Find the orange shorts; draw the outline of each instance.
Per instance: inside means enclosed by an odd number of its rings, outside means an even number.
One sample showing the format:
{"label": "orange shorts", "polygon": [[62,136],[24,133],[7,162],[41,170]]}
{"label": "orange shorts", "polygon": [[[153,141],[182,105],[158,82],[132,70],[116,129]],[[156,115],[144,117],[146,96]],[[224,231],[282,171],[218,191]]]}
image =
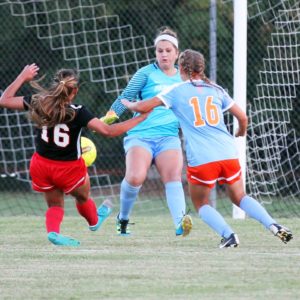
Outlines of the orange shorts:
{"label": "orange shorts", "polygon": [[213,162],[194,167],[187,167],[187,179],[190,183],[198,185],[203,185],[208,187],[213,188],[217,180],[221,184],[232,184],[237,181],[241,178],[241,168],[238,159],[232,159],[228,160],[225,160]]}
{"label": "orange shorts", "polygon": [[82,158],[74,161],[62,161],[52,160],[42,157],[38,153],[34,153],[31,159],[30,166],[30,172],[32,183],[32,188],[36,191],[41,192],[45,192],[57,189],[63,190],[65,194],[68,194],[78,187],[85,183],[86,173],[87,175],[87,169],[84,162]]}

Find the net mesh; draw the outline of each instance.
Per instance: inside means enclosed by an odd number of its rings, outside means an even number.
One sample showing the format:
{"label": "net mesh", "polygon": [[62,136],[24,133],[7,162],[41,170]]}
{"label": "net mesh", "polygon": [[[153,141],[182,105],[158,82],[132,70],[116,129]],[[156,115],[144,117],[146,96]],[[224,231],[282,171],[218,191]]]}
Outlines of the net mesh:
{"label": "net mesh", "polygon": [[[266,2],[256,1],[252,3],[257,9],[258,13],[253,16],[261,16],[264,21],[273,21],[275,25],[275,31],[271,33],[271,42],[267,49],[267,56],[263,60],[263,68],[259,73],[259,81],[256,85],[257,95],[249,106],[250,125],[248,135],[247,175],[248,179],[248,187],[252,195],[264,202],[289,202],[299,206],[299,175],[300,171],[299,132],[296,132],[293,126],[293,117],[298,108],[297,101],[299,94],[300,59],[299,55],[300,43],[300,11],[299,2],[289,1],[283,1],[279,4],[275,4],[265,9]],[[262,7],[266,10],[261,11]]]}
{"label": "net mesh", "polygon": [[[300,216],[299,203],[300,190],[299,183],[300,163],[299,140],[299,131],[295,130],[295,116],[300,114],[297,102],[299,98],[299,81],[300,71],[299,62],[300,14],[299,1],[291,0],[274,1],[250,0],[248,4],[248,15],[249,21],[260,18],[264,24],[272,24],[269,43],[254,85],[256,90],[256,97],[249,99],[247,111],[250,121],[247,138],[247,192],[265,204],[273,204],[274,210],[281,211],[288,207]],[[48,47],[80,71],[88,81],[102,85],[104,92],[111,95],[119,94],[133,74],[141,67],[154,59],[153,40],[147,40],[145,35],[135,35],[136,31],[129,20],[125,25],[120,20],[120,16],[110,12],[105,3],[94,0],[4,0],[0,5],[8,7],[12,17],[22,21],[22,26],[33,31],[39,41],[45,41]],[[9,181],[16,180],[29,186],[28,164],[34,149],[34,127],[28,122],[25,114],[4,109],[0,109],[0,169],[3,178],[7,177]],[[92,181],[92,193],[100,199],[110,196],[118,202],[119,184],[112,183],[109,174],[101,174],[94,165],[89,171]],[[146,210],[159,209],[152,207],[151,201],[145,202],[138,201],[138,204]],[[140,194],[142,198],[148,198],[148,191],[145,187]],[[223,1],[227,7],[231,1]],[[203,46],[197,41],[197,49]],[[156,189],[164,190],[160,184]]]}
{"label": "net mesh", "polygon": [[132,25],[121,26],[119,16],[115,15],[111,15],[107,12],[105,4],[95,0],[76,0],[72,1],[64,0],[57,1],[47,0],[35,0],[33,1],[6,1],[10,6],[12,16],[21,17],[26,28],[34,28],[39,39],[45,39],[49,41],[50,48],[55,51],[62,51],[64,60],[72,62],[74,66],[81,73],[87,73],[91,82],[101,82],[104,86],[105,93],[119,92],[124,87],[123,82],[127,82],[129,77],[142,65],[150,62],[145,36],[134,36]]}

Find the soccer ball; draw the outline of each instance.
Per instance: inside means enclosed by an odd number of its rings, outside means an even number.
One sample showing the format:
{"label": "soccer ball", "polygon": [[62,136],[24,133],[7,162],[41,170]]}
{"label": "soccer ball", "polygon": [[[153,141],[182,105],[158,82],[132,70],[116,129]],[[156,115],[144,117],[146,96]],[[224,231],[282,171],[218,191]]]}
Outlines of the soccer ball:
{"label": "soccer ball", "polygon": [[88,167],[92,165],[96,159],[97,155],[97,150],[95,144],[89,139],[85,137],[81,137],[81,141],[82,157],[85,162],[86,166]]}

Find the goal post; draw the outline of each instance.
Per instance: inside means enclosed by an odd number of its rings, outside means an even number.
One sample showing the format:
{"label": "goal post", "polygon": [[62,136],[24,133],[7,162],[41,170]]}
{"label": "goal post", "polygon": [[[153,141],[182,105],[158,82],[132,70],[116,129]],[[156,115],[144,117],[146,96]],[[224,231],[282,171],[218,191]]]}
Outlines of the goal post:
{"label": "goal post", "polygon": [[[247,77],[247,0],[234,0],[234,88],[233,97],[236,103],[246,112],[246,97],[247,91],[246,87]],[[234,138],[239,152],[239,158],[242,170],[243,180],[244,186],[245,188],[246,176],[246,137],[240,137],[238,138]],[[234,219],[245,219],[245,212],[235,205],[233,205],[232,215]],[[235,132],[238,126],[238,121],[234,118],[234,125],[233,127]]]}

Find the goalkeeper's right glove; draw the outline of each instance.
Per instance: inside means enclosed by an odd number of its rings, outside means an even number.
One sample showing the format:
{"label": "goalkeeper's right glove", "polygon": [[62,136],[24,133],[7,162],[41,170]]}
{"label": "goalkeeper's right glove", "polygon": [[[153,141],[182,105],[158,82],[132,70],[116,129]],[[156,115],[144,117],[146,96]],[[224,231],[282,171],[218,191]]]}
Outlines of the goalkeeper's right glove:
{"label": "goalkeeper's right glove", "polygon": [[100,118],[101,121],[109,125],[114,123],[115,122],[119,119],[118,115],[112,110],[111,110],[107,112],[106,115]]}

